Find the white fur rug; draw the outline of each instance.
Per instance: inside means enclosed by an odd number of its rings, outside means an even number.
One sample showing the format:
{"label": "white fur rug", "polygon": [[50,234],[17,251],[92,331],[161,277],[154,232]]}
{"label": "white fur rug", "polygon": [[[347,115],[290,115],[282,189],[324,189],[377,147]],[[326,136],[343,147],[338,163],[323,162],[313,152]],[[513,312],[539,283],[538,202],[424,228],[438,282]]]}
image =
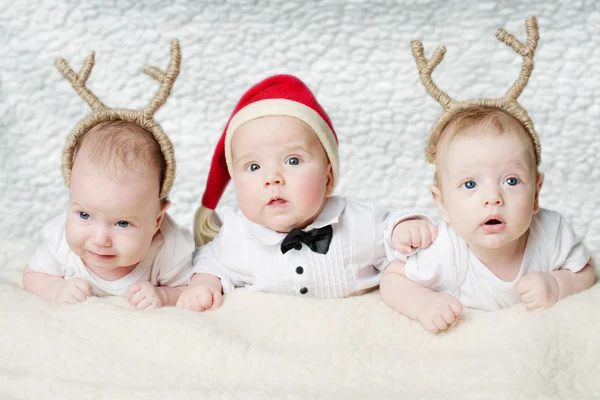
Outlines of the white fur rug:
{"label": "white fur rug", "polygon": [[76,306],[56,306],[25,293],[18,284],[20,268],[29,249],[17,249],[4,267],[10,279],[0,282],[0,399],[100,399],[240,399],[341,399],[390,398],[450,399],[463,398],[535,399],[540,398],[565,399],[597,398],[600,394],[600,343],[597,336],[600,331],[600,285],[563,301],[548,311],[529,313],[521,306],[493,313],[467,310],[458,325],[446,333],[435,336],[423,330],[420,325],[397,314],[380,301],[378,291],[359,297],[329,301],[262,294],[240,290],[228,296],[222,308],[215,312],[195,313],[174,308],[165,308],[151,312],[135,311],[121,298],[93,298]]}

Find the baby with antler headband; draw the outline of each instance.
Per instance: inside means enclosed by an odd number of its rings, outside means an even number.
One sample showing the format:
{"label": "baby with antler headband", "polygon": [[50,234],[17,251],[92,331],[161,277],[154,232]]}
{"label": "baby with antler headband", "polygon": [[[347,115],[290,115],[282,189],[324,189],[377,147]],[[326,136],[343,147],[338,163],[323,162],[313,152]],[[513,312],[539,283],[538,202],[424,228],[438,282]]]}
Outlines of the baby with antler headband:
{"label": "baby with antler headband", "polygon": [[[277,75],[265,79],[250,88],[240,99],[227,124],[215,151],[204,194],[195,221],[195,237],[199,248],[194,258],[194,274],[189,286],[182,294],[177,305],[193,310],[202,311],[219,307],[222,301],[222,292],[228,293],[235,287],[246,287],[252,290],[306,297],[337,298],[353,295],[376,287],[395,250],[409,253],[412,247],[426,247],[435,236],[435,226],[419,214],[389,213],[353,199],[332,195],[339,178],[338,139],[329,117],[304,82],[292,75]],[[222,227],[216,217],[214,210],[230,179],[234,184],[240,210],[225,209]]]}
{"label": "baby with antler headband", "polygon": [[437,332],[455,323],[461,314],[463,306],[486,310],[505,308],[521,302],[530,310],[546,309],[565,297],[589,288],[595,279],[590,253],[573,232],[564,218],[557,212],[539,208],[539,195],[545,175],[538,171],[541,148],[533,124],[526,111],[516,100],[526,85],[534,65],[533,59],[538,40],[538,28],[535,17],[526,20],[527,42],[523,43],[501,28],[496,37],[524,58],[520,77],[503,97],[455,101],[432,82],[431,73],[443,58],[445,47],[437,48],[430,61],[425,58],[422,44],[417,41],[412,42],[412,50],[422,82],[431,96],[441,104],[444,110],[431,131],[426,150],[427,161],[436,166],[435,179],[431,191],[442,216],[437,239],[429,248],[420,250],[405,261],[396,261],[386,271],[381,283],[381,296],[386,303],[403,314],[420,322],[428,331]]}
{"label": "baby with antler headband", "polygon": [[180,65],[180,46],[175,39],[171,44],[171,59],[166,72],[147,66],[143,70],[160,83],[159,91],[143,111],[108,108],[87,88],[86,83],[94,64],[94,53],[87,57],[81,70],[77,75],[62,58],[57,60],[57,68],[93,110],[92,114],[79,122],[71,133],[63,151],[62,168],[65,184],[70,190],[67,210],[45,224],[41,231],[42,242],[35,251],[23,273],[24,289],[54,303],[79,303],[92,294],[124,296],[138,309],[148,309],[175,304],[180,294],[180,287],[188,281],[191,272],[194,243],[191,233],[179,227],[166,212],[171,204],[167,197],[175,179],[175,159],[171,141],[153,119],[154,113],[164,104],[179,73]]}

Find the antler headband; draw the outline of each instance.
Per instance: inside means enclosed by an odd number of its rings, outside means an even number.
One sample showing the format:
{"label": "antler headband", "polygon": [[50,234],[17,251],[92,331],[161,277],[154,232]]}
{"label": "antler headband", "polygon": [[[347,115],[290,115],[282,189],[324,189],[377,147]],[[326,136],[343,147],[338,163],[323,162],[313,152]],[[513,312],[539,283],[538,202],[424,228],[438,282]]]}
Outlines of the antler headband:
{"label": "antler headband", "polygon": [[427,92],[442,106],[443,111],[432,128],[427,145],[426,154],[427,162],[435,163],[437,144],[441,133],[444,128],[457,114],[466,109],[479,106],[497,107],[514,117],[527,129],[533,141],[536,155],[536,162],[539,166],[541,151],[538,137],[534,129],[533,124],[525,109],[518,103],[517,99],[527,84],[534,67],[533,57],[539,38],[537,20],[532,16],[526,20],[527,41],[525,45],[511,34],[500,28],[496,34],[496,38],[510,47],[524,59],[520,75],[504,96],[497,98],[482,98],[459,101],[453,99],[439,88],[433,81],[431,75],[433,71],[443,59],[446,49],[443,45],[437,48],[430,60],[425,57],[422,43],[416,40],[411,42],[411,50],[417,65],[420,79]]}
{"label": "antler headband", "polygon": [[56,65],[63,76],[68,80],[79,95],[92,108],[92,114],[78,123],[69,135],[62,157],[62,168],[65,185],[69,188],[75,149],[80,138],[88,131],[97,124],[108,121],[121,120],[137,124],[152,133],[159,145],[166,164],[166,169],[160,192],[160,199],[166,198],[174,182],[176,165],[172,143],[168,137],[163,131],[158,123],[153,120],[153,115],[165,102],[169,95],[180,70],[181,57],[179,44],[177,40],[172,40],[170,61],[165,73],[154,66],[145,66],[143,72],[149,75],[160,83],[158,92],[146,107],[142,110],[119,109],[107,107],[98,98],[86,85],[95,61],[93,52],[86,58],[80,72],[76,73],[72,70],[64,59],[60,58],[56,60]]}

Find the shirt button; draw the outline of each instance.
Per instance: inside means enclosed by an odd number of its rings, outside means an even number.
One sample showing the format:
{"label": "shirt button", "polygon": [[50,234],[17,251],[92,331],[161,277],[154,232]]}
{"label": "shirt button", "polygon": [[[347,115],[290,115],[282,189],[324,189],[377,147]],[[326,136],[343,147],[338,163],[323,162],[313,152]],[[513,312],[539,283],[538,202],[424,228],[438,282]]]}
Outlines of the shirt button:
{"label": "shirt button", "polygon": [[309,291],[308,290],[306,287],[304,287],[300,289],[300,293],[304,295],[305,294]]}
{"label": "shirt button", "polygon": [[301,250],[302,246],[302,244],[300,243],[298,243],[293,247],[297,250]]}
{"label": "shirt button", "polygon": [[295,269],[295,270],[297,274],[303,274],[304,271],[303,267],[299,266]]}

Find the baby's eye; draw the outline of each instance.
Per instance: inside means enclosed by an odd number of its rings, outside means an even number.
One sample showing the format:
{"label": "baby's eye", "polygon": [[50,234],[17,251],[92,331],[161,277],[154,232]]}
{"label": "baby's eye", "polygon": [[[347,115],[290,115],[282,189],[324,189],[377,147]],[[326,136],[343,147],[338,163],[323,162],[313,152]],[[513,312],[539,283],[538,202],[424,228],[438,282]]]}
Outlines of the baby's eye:
{"label": "baby's eye", "polygon": [[248,166],[247,167],[246,169],[251,172],[258,171],[256,170],[260,169],[260,165],[256,164],[257,163],[253,163]]}
{"label": "baby's eye", "polygon": [[506,179],[505,183],[509,185],[510,186],[515,186],[519,184],[519,180],[516,178],[514,177],[510,177]]}
{"label": "baby's eye", "polygon": [[476,187],[477,185],[475,181],[470,180],[463,183],[463,187],[467,189],[472,189]]}
{"label": "baby's eye", "polygon": [[286,160],[286,162],[287,164],[292,165],[299,165],[300,163],[300,161],[298,157],[291,157]]}
{"label": "baby's eye", "polygon": [[125,221],[119,221],[118,223],[117,221],[117,226],[121,228],[127,228],[130,224],[129,222]]}
{"label": "baby's eye", "polygon": [[88,213],[84,212],[79,212],[79,217],[83,220],[87,220],[91,217],[90,216]]}

